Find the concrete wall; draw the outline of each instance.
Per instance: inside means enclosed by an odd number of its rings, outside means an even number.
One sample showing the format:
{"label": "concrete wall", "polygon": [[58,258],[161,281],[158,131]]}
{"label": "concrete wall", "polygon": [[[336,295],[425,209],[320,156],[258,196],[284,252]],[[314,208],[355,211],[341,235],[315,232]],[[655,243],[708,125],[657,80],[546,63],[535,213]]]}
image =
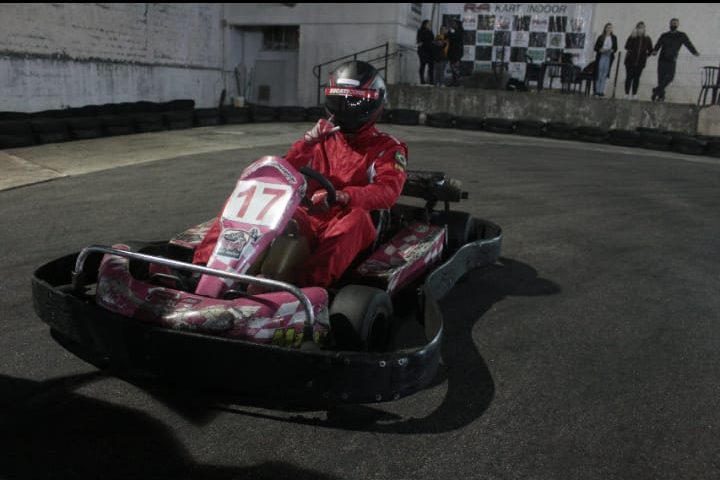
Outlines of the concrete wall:
{"label": "concrete wall", "polygon": [[0,4],[0,84],[3,94],[0,98],[0,110],[31,111],[99,103],[145,100],[164,101],[176,98],[193,98],[201,106],[216,105],[223,87],[222,4],[49,4]]}
{"label": "concrete wall", "polygon": [[613,128],[633,130],[637,127],[659,128],[693,134],[697,133],[699,108],[695,106],[669,103],[633,102],[621,100],[591,100],[581,95],[573,95],[544,91],[540,93],[518,93],[499,90],[480,90],[461,88],[432,88],[396,85],[390,88],[390,102],[396,108],[405,108],[418,110],[429,113],[442,112],[450,112],[458,116],[468,116],[502,118],[515,120],[528,119],[546,121],[565,122],[578,126],[595,126],[609,129]]}
{"label": "concrete wall", "polygon": [[[298,69],[298,99],[300,104],[307,106],[317,104],[317,81],[312,71],[314,65],[342,56],[390,42],[392,51],[397,50],[397,45],[409,44],[414,49],[415,33],[419,25],[417,21],[430,16],[432,4],[423,4],[421,16],[414,15],[408,3],[377,3],[333,4],[299,3],[292,7],[281,4],[226,4],[226,17],[228,24],[236,28],[254,26],[281,25],[298,25],[300,29],[300,39]],[[400,57],[392,60],[388,68],[388,80],[393,83],[406,74],[408,68],[400,68]],[[325,69],[322,73],[325,80],[330,69]],[[411,55],[406,55],[403,60],[413,59]],[[246,69],[252,66],[245,60]]]}

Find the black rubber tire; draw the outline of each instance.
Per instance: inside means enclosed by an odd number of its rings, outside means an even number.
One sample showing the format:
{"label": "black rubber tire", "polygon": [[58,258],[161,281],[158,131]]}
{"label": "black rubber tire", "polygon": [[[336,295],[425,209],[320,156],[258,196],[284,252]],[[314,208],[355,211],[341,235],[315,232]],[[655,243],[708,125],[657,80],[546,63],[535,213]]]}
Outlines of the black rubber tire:
{"label": "black rubber tire", "polygon": [[534,120],[518,120],[515,125],[515,133],[520,135],[531,136],[545,136],[545,122],[538,121]]}
{"label": "black rubber tire", "polygon": [[34,119],[30,122],[36,138],[39,143],[56,143],[70,140],[70,133],[65,122],[58,119],[47,118],[43,119],[37,118],[39,119]]}
{"label": "black rubber tire", "polygon": [[583,126],[575,129],[574,133],[577,140],[588,142],[597,143],[605,143],[607,136],[607,131],[603,129],[596,127],[587,126]]}
{"label": "black rubber tire", "polygon": [[420,112],[416,110],[406,109],[392,109],[390,115],[390,120],[392,124],[412,126],[419,125],[419,120]]}
{"label": "black rubber tire", "polygon": [[250,107],[252,121],[258,123],[262,123],[275,121],[277,114],[276,109],[272,107],[256,105]]}
{"label": "black rubber tire", "polygon": [[112,116],[116,115],[116,104],[104,104],[97,107],[96,115],[105,117],[106,116]]}
{"label": "black rubber tire", "polygon": [[0,148],[4,149],[13,148],[20,148],[24,147],[33,146],[37,144],[37,140],[35,136],[31,131],[27,133],[11,134],[6,134],[0,133]]}
{"label": "black rubber tire", "polygon": [[202,108],[200,109],[195,109],[194,114],[194,121],[196,126],[215,126],[220,124],[221,120],[220,116],[220,112],[218,108]]}
{"label": "black rubber tire", "polygon": [[131,118],[125,116],[116,115],[112,116],[103,116],[98,118],[101,121],[104,133],[109,136],[126,135],[135,133],[135,129]]}
{"label": "black rubber tire", "polygon": [[664,133],[664,131],[660,129],[648,127],[636,127],[635,131],[642,134],[643,133],[654,133],[652,134]]}
{"label": "black rubber tire", "polygon": [[479,117],[470,117],[464,116],[456,118],[456,122],[455,124],[457,128],[467,130],[483,130],[483,119]]}
{"label": "black rubber tire", "polygon": [[613,129],[608,132],[608,143],[621,146],[633,147],[637,147],[640,139],[640,135],[638,132],[626,130],[618,129]]}
{"label": "black rubber tire", "polygon": [[70,132],[71,138],[77,140],[81,140],[98,138],[103,135],[101,123],[97,119],[90,117],[78,117],[65,120]]}
{"label": "black rubber tire", "polygon": [[341,350],[353,350],[377,352],[386,350],[390,345],[392,338],[392,330],[393,308],[392,302],[386,291],[365,285],[347,285],[338,292],[330,306],[329,317],[331,332],[335,340],[336,347]]}
{"label": "black rubber tire", "polygon": [[304,107],[292,106],[283,106],[277,108],[277,120],[284,122],[302,122],[306,121],[306,110]]}
{"label": "black rubber tire", "polygon": [[94,117],[99,116],[99,106],[95,105],[86,105],[88,106],[81,107],[74,109],[74,117]]}
{"label": "black rubber tire", "polygon": [[498,118],[487,118],[484,122],[484,130],[494,133],[498,133],[509,134],[514,132],[514,121],[506,119]]}
{"label": "black rubber tire", "polygon": [[68,109],[54,109],[50,110],[46,110],[37,112],[33,112],[31,115],[33,118],[45,120],[50,119],[55,119],[69,116],[68,115]]}
{"label": "black rubber tire", "polygon": [[320,119],[323,118],[327,119],[327,113],[324,107],[310,107],[306,109],[306,120],[312,122],[316,122]]}
{"label": "black rubber tire", "polygon": [[179,100],[174,100],[164,103],[159,106],[159,109],[163,111],[192,111],[195,107],[195,101],[190,99],[177,99]]}
{"label": "black rubber tire", "polygon": [[658,131],[649,131],[650,129],[639,131],[639,146],[643,148],[666,151],[671,149],[672,136]]}
{"label": "black rubber tire", "polygon": [[167,111],[162,114],[165,125],[171,130],[190,128],[194,127],[194,115],[192,110],[177,110],[175,111]]}
{"label": "black rubber tire", "polygon": [[221,120],[226,124],[242,124],[250,122],[250,110],[246,108],[225,107],[220,110]]}
{"label": "black rubber tire", "polygon": [[720,157],[720,140],[709,140],[706,145],[705,154],[708,155],[715,157]]}
{"label": "black rubber tire", "polygon": [[4,122],[22,120],[27,120],[30,118],[30,114],[23,112],[19,112],[5,111],[0,113],[0,122]]}
{"label": "black rubber tire", "polygon": [[116,115],[129,116],[139,113],[141,111],[135,102],[123,102],[115,105],[115,109]]}
{"label": "black rubber tire", "polygon": [[391,110],[385,109],[384,109],[380,116],[377,123],[385,124],[390,123],[391,123]]}
{"label": "black rubber tire", "polygon": [[145,101],[139,101],[135,103],[136,107],[137,114],[155,114],[160,113],[161,109],[161,105],[155,102]]}
{"label": "black rubber tire", "polygon": [[574,139],[574,130],[572,126],[566,123],[562,122],[548,122],[546,125],[547,136],[554,139],[565,140],[569,140]]}
{"label": "black rubber tire", "polygon": [[439,128],[451,128],[455,126],[455,118],[452,114],[448,113],[434,113],[432,114],[428,114],[426,118],[425,125],[427,126]]}
{"label": "black rubber tire", "polygon": [[673,151],[680,153],[692,155],[701,155],[705,152],[706,142],[691,136],[685,135],[673,135],[672,140],[672,147]]}
{"label": "black rubber tire", "polygon": [[165,127],[162,114],[157,113],[147,113],[143,114],[135,115],[131,118],[134,122],[136,131],[139,133],[145,133],[156,132],[165,130]]}
{"label": "black rubber tire", "polygon": [[473,235],[474,223],[472,217],[469,213],[457,211],[441,211],[436,214],[432,220],[432,223],[438,225],[447,225],[447,230],[448,236],[447,240],[448,252],[452,253],[469,242]]}
{"label": "black rubber tire", "polygon": [[4,121],[0,122],[0,135],[5,135],[9,136],[14,135],[19,135],[32,134],[33,130],[29,122],[20,120],[18,121]]}

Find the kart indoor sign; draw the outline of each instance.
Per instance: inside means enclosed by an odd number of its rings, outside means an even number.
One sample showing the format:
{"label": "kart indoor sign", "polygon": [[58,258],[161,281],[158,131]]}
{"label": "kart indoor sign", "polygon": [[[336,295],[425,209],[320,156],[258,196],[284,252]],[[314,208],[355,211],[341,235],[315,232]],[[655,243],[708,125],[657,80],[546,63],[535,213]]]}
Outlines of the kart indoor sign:
{"label": "kart indoor sign", "polygon": [[490,71],[503,63],[512,77],[523,79],[527,63],[559,62],[564,58],[583,68],[592,56],[591,31],[593,4],[549,3],[474,3],[459,4],[442,4],[443,24],[450,24],[450,20],[455,19],[462,21],[465,34],[463,41],[464,45],[463,68],[465,75],[477,71]]}

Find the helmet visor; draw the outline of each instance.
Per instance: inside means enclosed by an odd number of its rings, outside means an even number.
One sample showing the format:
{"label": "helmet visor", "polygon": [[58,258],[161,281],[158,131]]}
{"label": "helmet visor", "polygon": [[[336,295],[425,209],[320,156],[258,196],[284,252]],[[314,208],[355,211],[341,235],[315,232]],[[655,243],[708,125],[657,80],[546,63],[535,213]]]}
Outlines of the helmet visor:
{"label": "helmet visor", "polygon": [[336,87],[329,87],[324,89],[326,97],[325,102],[327,110],[335,117],[335,121],[341,126],[351,128],[360,125],[368,120],[377,109],[380,102],[380,95],[378,91],[374,90],[357,89]]}

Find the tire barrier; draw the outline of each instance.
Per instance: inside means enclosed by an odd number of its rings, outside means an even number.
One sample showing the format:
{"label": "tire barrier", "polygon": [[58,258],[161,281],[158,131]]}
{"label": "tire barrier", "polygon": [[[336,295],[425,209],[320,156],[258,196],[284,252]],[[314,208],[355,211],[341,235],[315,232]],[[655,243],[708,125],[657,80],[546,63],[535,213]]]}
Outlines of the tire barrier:
{"label": "tire barrier", "polygon": [[538,121],[534,120],[518,120],[515,125],[515,133],[520,135],[531,136],[545,136],[545,122]]}
{"label": "tire barrier", "polygon": [[707,141],[706,149],[705,154],[715,157],[720,157],[720,139],[712,139]]}
{"label": "tire barrier", "polygon": [[667,151],[671,149],[672,136],[664,133],[656,129],[635,129],[639,134],[639,146],[643,148],[656,150]]}
{"label": "tire barrier", "polygon": [[304,122],[306,119],[306,110],[304,107],[290,106],[277,107],[277,120],[284,122]]}
{"label": "tire barrier", "polygon": [[29,123],[22,120],[18,120],[14,121],[0,121],[0,148],[21,148],[36,145],[37,141],[34,133]]}
{"label": "tire barrier", "polygon": [[75,140],[84,140],[98,138],[103,136],[102,125],[98,119],[91,117],[79,117],[75,118],[69,118],[64,120],[69,129],[71,138]]}
{"label": "tire barrier", "polygon": [[446,113],[436,113],[434,114],[428,114],[426,118],[425,125],[427,126],[441,128],[452,128],[455,124],[455,118],[452,114]]}
{"label": "tire barrier", "polygon": [[249,108],[243,108],[225,107],[220,109],[220,113],[223,123],[228,124],[242,124],[250,122],[250,112]]}
{"label": "tire barrier", "polygon": [[546,124],[546,128],[547,136],[551,138],[563,140],[570,140],[574,139],[574,134],[573,127],[567,123],[561,122],[550,122]]}
{"label": "tire barrier", "polygon": [[676,134],[672,136],[672,147],[673,151],[680,153],[692,155],[703,155],[707,142],[688,135],[678,135]]}
{"label": "tire barrier", "polygon": [[275,120],[277,112],[275,108],[266,106],[254,105],[250,107],[251,117],[252,121],[258,123],[271,122]]}
{"label": "tire barrier", "polygon": [[194,126],[194,114],[192,110],[178,110],[174,111],[170,111],[163,113],[164,124],[171,130],[191,128]]}
{"label": "tire barrier", "polygon": [[[37,144],[92,139],[104,136],[123,135],[224,124],[238,124],[275,121],[296,122],[304,121],[315,122],[320,118],[327,118],[324,107],[304,107],[292,106],[274,107],[251,105],[247,107],[195,108],[194,99],[180,99],[162,103],[145,101],[95,105],[29,113],[9,111],[0,111],[0,149],[29,147]],[[544,122],[532,119],[518,120],[465,116],[457,117],[448,112],[428,113],[423,125],[438,128],[455,128],[467,130],[485,130],[489,132],[506,134],[511,133],[527,136],[543,136],[563,140],[575,140],[594,143],[607,143],[628,147],[637,147],[662,151],[673,151],[684,154],[720,157],[720,137],[695,136],[656,128],[638,127],[633,131],[618,129],[607,131],[601,128],[589,126],[574,127],[564,122]],[[391,123],[399,125],[420,125],[421,111],[409,109],[383,110],[379,123]]]}
{"label": "tire barrier", "polygon": [[640,139],[640,135],[638,132],[626,130],[618,129],[613,129],[608,132],[608,142],[614,145],[630,147],[636,147],[638,144]]}
{"label": "tire barrier", "polygon": [[390,111],[390,121],[392,124],[412,126],[419,125],[419,120],[420,112],[416,110],[406,109],[394,109]]}
{"label": "tire barrier", "polygon": [[490,132],[495,133],[509,134],[514,132],[514,121],[506,119],[498,118],[487,118],[484,122],[484,129]]}
{"label": "tire barrier", "polygon": [[215,126],[221,124],[221,119],[220,112],[218,108],[203,108],[199,109],[194,109],[194,120],[196,126]]}
{"label": "tire barrier", "polygon": [[313,123],[317,122],[321,118],[328,118],[324,107],[310,107],[306,109],[306,120]]}
{"label": "tire barrier", "polygon": [[583,126],[575,129],[574,133],[577,140],[594,143],[605,143],[607,136],[607,131],[603,129],[596,127]]}
{"label": "tire barrier", "polygon": [[464,116],[456,118],[456,127],[460,129],[467,130],[483,130],[483,119],[478,117],[470,117]]}
{"label": "tire barrier", "polygon": [[143,114],[138,114],[131,116],[135,126],[137,133],[145,133],[156,132],[165,130],[165,126],[162,114],[158,113],[145,113]]}
{"label": "tire barrier", "polygon": [[65,122],[54,118],[37,118],[30,121],[33,131],[39,143],[53,143],[62,142],[70,140],[70,133]]}
{"label": "tire barrier", "polygon": [[111,116],[104,116],[98,117],[101,122],[104,133],[108,136],[128,135],[136,132],[131,118],[118,115],[113,115]]}

